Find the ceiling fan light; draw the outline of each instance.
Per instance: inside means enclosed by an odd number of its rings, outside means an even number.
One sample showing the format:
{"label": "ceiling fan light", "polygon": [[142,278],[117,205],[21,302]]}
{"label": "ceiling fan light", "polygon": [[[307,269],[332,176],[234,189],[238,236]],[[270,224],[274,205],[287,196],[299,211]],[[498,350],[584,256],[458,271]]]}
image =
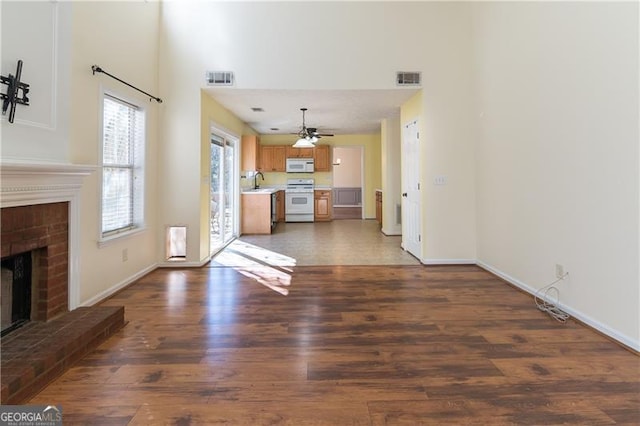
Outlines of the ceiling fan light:
{"label": "ceiling fan light", "polygon": [[319,141],[318,137],[314,136],[313,135],[310,139],[310,141],[313,145],[314,144]]}
{"label": "ceiling fan light", "polygon": [[295,143],[293,146],[295,148],[312,148],[314,147],[313,143],[309,140],[305,138],[299,138]]}

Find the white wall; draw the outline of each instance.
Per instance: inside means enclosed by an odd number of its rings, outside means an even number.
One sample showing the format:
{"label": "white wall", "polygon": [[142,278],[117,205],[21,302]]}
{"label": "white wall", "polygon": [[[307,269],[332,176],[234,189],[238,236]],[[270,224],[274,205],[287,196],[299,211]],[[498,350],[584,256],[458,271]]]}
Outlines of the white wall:
{"label": "white wall", "polygon": [[160,221],[160,229],[173,225],[187,226],[187,262],[192,265],[200,264],[208,259],[208,245],[201,241],[205,232],[202,217],[203,202],[201,198],[208,194],[209,171],[203,167],[202,140],[203,127],[208,128],[210,123],[202,124],[201,107],[202,100],[201,89],[204,83],[205,67],[203,63],[202,50],[207,43],[202,40],[210,40],[213,45],[216,39],[201,38],[201,34],[210,26],[215,27],[215,19],[210,17],[211,21],[207,22],[204,16],[199,16],[197,4],[187,4],[176,2],[162,3],[159,66],[161,86],[160,90],[165,100],[161,123],[162,145],[159,155],[159,164],[163,172],[159,177],[159,183],[162,188],[159,201]]}
{"label": "white wall", "polygon": [[[152,93],[156,93],[158,88],[157,76],[159,4],[137,2],[2,2],[2,74],[14,73],[17,59],[24,59],[23,80],[31,85],[29,94],[31,106],[18,106],[14,125],[2,121],[2,161],[36,163],[67,163],[97,166],[100,146],[99,124],[101,88],[108,88],[126,98],[140,101],[148,110],[146,129],[148,148],[146,155],[146,230],[136,235],[115,241],[103,247],[98,247],[99,227],[99,169],[84,180],[80,196],[79,280],[80,304],[91,304],[155,266],[158,242],[155,236],[157,203],[157,146],[158,106],[149,103],[148,98],[103,75],[92,75],[91,65],[98,64],[106,70]],[[128,250],[128,261],[123,261],[123,250]]]}
{"label": "white wall", "polygon": [[[1,74],[5,76],[9,74],[16,75],[17,60],[23,60],[21,81],[30,85],[28,96],[31,103],[27,106],[18,104],[16,108],[15,120],[13,124],[7,122],[9,111],[0,117],[2,141],[2,161],[39,163],[46,162],[67,163],[69,158],[69,103],[70,77],[69,73],[71,34],[71,4],[63,2],[24,2],[2,1],[0,7],[2,16],[1,33]],[[7,86],[2,84],[2,93],[6,93]]]}
{"label": "white wall", "polygon": [[[476,258],[475,196],[475,161],[476,117],[473,107],[472,53],[471,46],[471,19],[469,4],[439,5],[442,9],[438,22],[426,21],[433,26],[432,31],[438,31],[438,36],[424,34],[416,48],[416,54],[421,55],[424,62],[422,100],[422,115],[417,117],[420,131],[422,205],[422,262],[427,264],[456,263],[474,263]],[[446,176],[446,185],[435,185],[436,176]]]}
{"label": "white wall", "polygon": [[[157,226],[157,185],[158,117],[160,106],[145,96],[102,74],[92,75],[91,66],[95,64],[112,74],[158,97],[158,4],[142,2],[74,2],[73,7],[71,79],[73,84],[68,95],[71,101],[70,118],[70,158],[73,163],[98,165],[100,145],[99,123],[100,117],[100,94],[102,89],[108,89],[122,97],[136,102],[146,109],[145,198],[145,213],[146,229],[138,234],[116,240],[102,247],[97,246],[100,228],[99,214],[100,174],[99,169],[85,180],[81,195],[80,290],[82,303],[92,303],[155,266],[157,249],[161,244],[154,231]],[[128,252],[128,260],[123,262],[123,249]],[[117,31],[113,30],[116,21]]]}
{"label": "white wall", "polygon": [[[263,89],[362,89],[395,88],[395,71],[418,68],[424,59],[418,56],[411,58],[406,55],[407,40],[432,43],[437,41],[415,39],[415,34],[435,35],[448,24],[440,19],[448,19],[446,12],[455,8],[448,5],[425,5],[405,3],[398,7],[382,2],[202,2],[188,4],[165,4],[166,17],[172,21],[179,19],[189,24],[188,29],[193,36],[190,49],[203,58],[206,69],[231,70],[235,72],[237,87]],[[307,17],[312,17],[312,30],[300,31]],[[198,76],[202,82],[205,69]]]}
{"label": "white wall", "polygon": [[563,264],[570,279],[559,284],[561,302],[575,315],[636,349],[640,349],[640,306],[638,260],[639,185],[638,114],[638,3],[533,2],[529,3],[482,3],[474,7],[475,72],[478,95],[477,111],[481,128],[477,151],[478,258],[482,263],[528,289],[536,289],[555,280],[555,263]]}

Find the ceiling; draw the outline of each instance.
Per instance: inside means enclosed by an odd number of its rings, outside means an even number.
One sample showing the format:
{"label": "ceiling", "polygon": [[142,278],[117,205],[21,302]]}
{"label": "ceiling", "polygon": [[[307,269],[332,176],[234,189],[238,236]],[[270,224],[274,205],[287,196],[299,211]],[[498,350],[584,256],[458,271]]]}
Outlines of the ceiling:
{"label": "ceiling", "polygon": [[[305,126],[317,128],[320,133],[343,134],[365,134],[380,133],[382,119],[399,116],[400,106],[419,90],[415,87],[409,88],[374,90],[260,90],[223,87],[209,87],[203,90],[260,134],[297,134],[302,128],[302,113],[300,108],[308,108],[305,114]],[[253,111],[252,108],[262,108],[263,111]]]}

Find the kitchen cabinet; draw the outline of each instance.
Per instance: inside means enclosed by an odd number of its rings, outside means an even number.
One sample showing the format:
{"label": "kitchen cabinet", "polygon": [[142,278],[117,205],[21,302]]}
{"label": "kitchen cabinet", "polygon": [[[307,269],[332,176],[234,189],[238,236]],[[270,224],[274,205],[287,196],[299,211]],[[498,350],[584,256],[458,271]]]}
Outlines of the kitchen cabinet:
{"label": "kitchen cabinet", "polygon": [[377,189],[375,193],[376,195],[376,219],[380,226],[382,226],[382,191],[378,190]]}
{"label": "kitchen cabinet", "polygon": [[253,171],[260,170],[260,156],[261,152],[260,147],[260,140],[259,136],[253,135],[244,135],[241,139],[241,171]]}
{"label": "kitchen cabinet", "polygon": [[276,193],[276,221],[279,222],[285,222],[285,190],[281,190]]}
{"label": "kitchen cabinet", "polygon": [[331,171],[331,157],[330,147],[327,145],[319,145],[314,148],[314,167],[315,171],[320,172],[326,172]]}
{"label": "kitchen cabinet", "polygon": [[265,145],[261,147],[260,164],[260,170],[264,172],[285,172],[286,158],[286,146]]}
{"label": "kitchen cabinet", "polygon": [[295,148],[291,146],[286,146],[286,158],[314,158],[314,148]]}
{"label": "kitchen cabinet", "polygon": [[272,197],[270,193],[262,193],[258,194],[241,194],[241,234],[270,234],[272,229],[271,205]]}
{"label": "kitchen cabinet", "polygon": [[332,190],[314,190],[314,221],[332,221]]}

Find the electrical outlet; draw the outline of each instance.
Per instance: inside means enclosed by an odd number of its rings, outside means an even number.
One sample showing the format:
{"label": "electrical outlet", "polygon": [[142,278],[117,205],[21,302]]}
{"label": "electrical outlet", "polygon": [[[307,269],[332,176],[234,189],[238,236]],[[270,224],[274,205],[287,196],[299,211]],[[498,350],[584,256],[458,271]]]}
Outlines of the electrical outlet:
{"label": "electrical outlet", "polygon": [[440,175],[435,177],[434,182],[437,185],[446,185],[447,181],[447,177],[444,175]]}
{"label": "electrical outlet", "polygon": [[565,274],[563,265],[559,264],[557,264],[555,265],[555,269],[556,277],[558,278],[562,278]]}
{"label": "electrical outlet", "polygon": [[126,248],[122,250],[122,261],[124,262],[128,261],[128,249]]}

